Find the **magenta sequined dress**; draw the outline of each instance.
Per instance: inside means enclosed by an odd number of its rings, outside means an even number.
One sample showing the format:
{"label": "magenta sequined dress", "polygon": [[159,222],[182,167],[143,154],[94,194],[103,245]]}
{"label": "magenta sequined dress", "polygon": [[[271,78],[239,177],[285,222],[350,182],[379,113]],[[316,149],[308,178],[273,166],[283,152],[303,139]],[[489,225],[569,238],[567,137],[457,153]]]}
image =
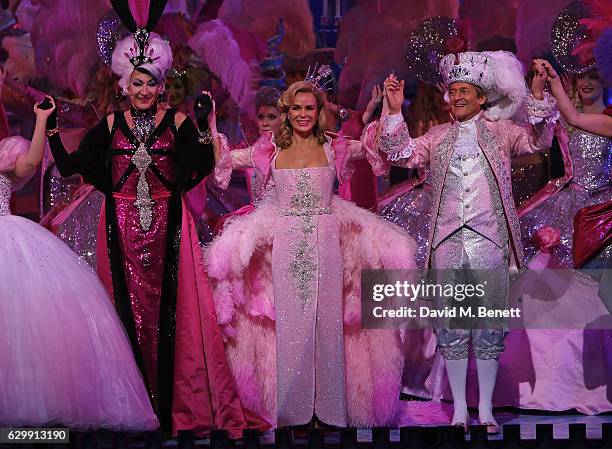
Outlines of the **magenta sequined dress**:
{"label": "magenta sequined dress", "polygon": [[339,426],[362,426],[389,425],[397,418],[403,361],[399,331],[388,329],[365,330],[360,328],[360,270],[368,268],[414,268],[415,242],[397,227],[382,220],[371,213],[333,195],[335,178],[348,160],[339,155],[345,145],[324,145],[329,164],[325,166],[300,169],[275,169],[277,152],[273,143],[260,140],[255,146],[239,151],[226,152],[216,169],[229,175],[232,169],[254,167],[265,180],[267,172],[274,183],[269,199],[265,200],[250,214],[233,217],[205,252],[213,288],[218,317],[227,338],[226,352],[244,404],[277,426],[308,424],[315,414],[324,423]]}
{"label": "magenta sequined dress", "polygon": [[[150,147],[151,164],[145,174],[152,205],[150,212],[144,210],[144,216],[133,206],[143,187],[138,185],[141,175],[132,162],[134,143],[125,134],[124,127],[120,126],[114,133],[112,141],[112,181],[116,189],[113,193],[116,221],[116,233],[121,253],[122,266],[140,348],[150,388],[153,392],[157,392],[157,350],[159,342],[159,321],[162,293],[166,252],[166,242],[168,234],[170,191],[168,187],[174,179],[174,137],[170,128],[166,128]],[[151,221],[143,226],[143,219]]]}
{"label": "magenta sequined dress", "polygon": [[50,146],[61,173],[65,175],[80,173],[84,179],[105,194],[104,209],[100,221],[103,227],[98,240],[98,272],[103,281],[113,293],[115,306],[129,335],[134,353],[147,383],[150,396],[164,431],[192,430],[199,436],[207,435],[212,428],[225,428],[234,439],[246,428],[266,429],[268,425],[247,410],[243,409],[229,370],[194,223],[183,201],[183,193],[199,183],[212,168],[213,157],[210,144],[199,143],[197,130],[188,118],[178,127],[175,122],[175,110],[169,109],[156,127],[153,114],[148,114],[149,122],[130,129],[122,112],[115,112],[111,131],[105,118],[87,134],[75,152],[67,154],[58,134],[51,136]]}

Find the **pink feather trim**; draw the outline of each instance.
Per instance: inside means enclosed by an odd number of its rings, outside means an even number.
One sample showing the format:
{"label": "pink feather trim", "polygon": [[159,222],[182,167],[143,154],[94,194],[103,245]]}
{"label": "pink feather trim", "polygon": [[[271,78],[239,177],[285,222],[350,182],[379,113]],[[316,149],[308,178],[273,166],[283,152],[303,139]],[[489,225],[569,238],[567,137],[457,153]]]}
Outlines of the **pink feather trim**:
{"label": "pink feather trim", "polygon": [[241,110],[254,117],[255,111],[254,101],[256,92],[253,88],[253,71],[252,67],[256,64],[255,60],[247,61],[242,58],[240,47],[230,29],[219,19],[205,22],[199,25],[195,33],[189,40],[188,45],[202,60],[208,67],[221,81],[224,87]]}

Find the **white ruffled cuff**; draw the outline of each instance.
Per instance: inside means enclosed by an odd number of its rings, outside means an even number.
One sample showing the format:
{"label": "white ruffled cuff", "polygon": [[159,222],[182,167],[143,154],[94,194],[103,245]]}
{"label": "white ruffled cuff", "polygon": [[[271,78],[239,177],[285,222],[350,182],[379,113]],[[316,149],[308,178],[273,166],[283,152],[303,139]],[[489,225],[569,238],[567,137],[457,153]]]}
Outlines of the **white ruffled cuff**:
{"label": "white ruffled cuff", "polygon": [[526,105],[529,122],[534,125],[544,122],[548,124],[556,122],[560,117],[559,111],[558,111],[555,98],[547,92],[544,92],[544,100],[536,100],[533,95],[529,95],[526,101]]}
{"label": "white ruffled cuff", "polygon": [[389,160],[398,160],[396,159],[391,159],[398,153],[406,154],[407,148],[411,147],[412,140],[409,135],[408,129],[401,113],[393,115],[381,117],[381,132],[379,144],[379,150],[388,155]]}

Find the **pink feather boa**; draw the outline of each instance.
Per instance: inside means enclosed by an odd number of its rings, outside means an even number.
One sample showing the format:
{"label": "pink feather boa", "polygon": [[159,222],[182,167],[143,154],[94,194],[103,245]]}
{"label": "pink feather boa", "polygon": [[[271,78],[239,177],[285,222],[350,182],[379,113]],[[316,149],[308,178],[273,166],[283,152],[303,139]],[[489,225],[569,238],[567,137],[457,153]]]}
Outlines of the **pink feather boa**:
{"label": "pink feather boa", "polygon": [[[205,251],[206,263],[213,287],[217,316],[226,338],[226,351],[244,406],[256,412],[272,423],[276,423],[276,385],[275,320],[271,265],[272,244],[277,213],[276,206],[265,202],[251,214],[234,218],[227,223],[221,235]],[[368,268],[403,269],[415,268],[414,256],[416,248],[415,242],[395,225],[381,220],[375,215],[335,196],[331,205],[340,223],[341,248],[344,264],[344,321],[348,418],[350,426],[380,426],[392,424],[396,416],[404,360],[399,334],[397,330],[361,330],[360,325],[360,270]]]}

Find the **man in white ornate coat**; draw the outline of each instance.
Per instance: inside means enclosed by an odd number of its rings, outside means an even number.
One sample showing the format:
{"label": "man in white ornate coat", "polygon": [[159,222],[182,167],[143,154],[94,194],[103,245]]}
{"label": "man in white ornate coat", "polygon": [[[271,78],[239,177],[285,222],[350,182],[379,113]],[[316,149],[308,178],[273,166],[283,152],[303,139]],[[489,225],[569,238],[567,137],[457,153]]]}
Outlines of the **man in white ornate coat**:
{"label": "man in white ornate coat", "polygon": [[[379,121],[376,145],[392,164],[410,168],[424,168],[429,165],[434,188],[431,227],[426,266],[435,270],[488,270],[489,291],[488,304],[506,305],[510,267],[520,267],[522,262],[522,248],[519,224],[513,200],[511,182],[511,158],[550,147],[557,113],[553,98],[543,92],[547,74],[538,66],[532,85],[532,95],[528,95],[521,64],[510,52],[494,52],[467,52],[444,57],[440,63],[440,71],[446,87],[454,122],[437,126],[419,138],[411,138],[400,111],[403,100],[403,82],[391,74],[385,82],[388,113]],[[493,415],[492,402],[499,357],[504,348],[505,326],[481,329],[451,329],[437,326],[435,330],[439,348],[444,359],[454,403],[453,424],[467,428],[469,417],[466,400],[466,383],[468,360],[468,344],[471,339],[477,366],[479,389],[479,420],[491,434],[499,432],[499,427]],[[529,123],[522,126],[508,120],[525,104]],[[478,282],[478,273],[471,277]]]}

